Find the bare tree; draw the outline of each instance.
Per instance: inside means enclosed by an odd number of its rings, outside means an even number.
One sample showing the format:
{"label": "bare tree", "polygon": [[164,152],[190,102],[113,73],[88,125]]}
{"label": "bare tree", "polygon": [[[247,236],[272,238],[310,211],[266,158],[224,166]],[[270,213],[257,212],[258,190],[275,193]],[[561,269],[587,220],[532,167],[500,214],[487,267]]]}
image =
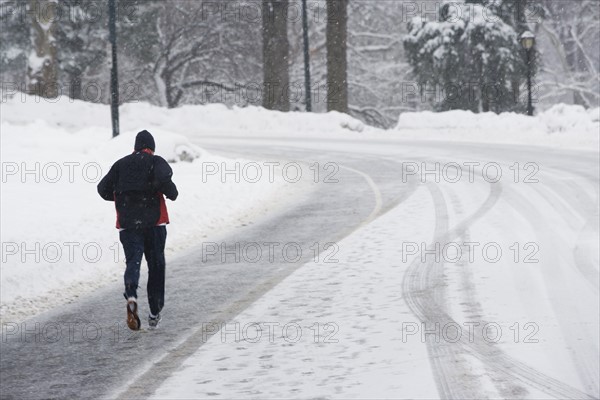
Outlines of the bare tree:
{"label": "bare tree", "polygon": [[383,2],[363,0],[350,2],[348,12],[348,73],[349,107],[352,115],[372,125],[385,128],[395,125],[402,111],[413,111],[416,105],[403,98],[402,92],[403,82],[407,80],[411,68],[405,60],[402,42],[404,25],[401,21],[403,4],[399,2]]}
{"label": "bare tree", "polygon": [[152,74],[156,87],[161,105],[171,108],[178,106],[186,88],[203,84],[204,80],[189,79],[189,70],[194,63],[209,61],[212,53],[218,49],[218,42],[215,37],[207,32],[206,23],[202,18],[201,12],[202,8],[198,8],[190,10],[185,3],[168,1],[156,23],[156,30],[158,34],[158,52],[157,57],[152,67]]}
{"label": "bare tree", "polygon": [[128,28],[124,26],[121,42],[126,66],[123,74],[135,81],[149,81],[154,83],[146,93],[140,93],[144,97],[149,97],[163,107],[173,108],[183,104],[201,104],[213,102],[227,103],[227,94],[235,91],[238,86],[261,81],[257,73],[260,69],[258,52],[260,47],[259,34],[256,28],[257,23],[242,21],[238,18],[224,18],[221,13],[222,2],[165,0],[153,1],[146,0],[138,16],[141,21]]}
{"label": "bare tree", "polygon": [[288,0],[263,0],[262,4],[263,32],[263,53],[264,77],[263,106],[268,109],[283,111],[290,111],[289,90],[289,41],[287,33],[287,18]]}
{"label": "bare tree", "polygon": [[348,0],[327,0],[327,27],[326,31],[327,61],[327,77],[328,97],[327,99],[328,111],[336,111],[348,113],[348,90],[347,67],[347,24],[348,18],[347,14]]}
{"label": "bare tree", "polygon": [[[402,1],[386,1],[354,0],[348,2],[347,63],[348,108],[351,115],[369,124],[384,128],[395,126],[402,111],[413,111],[419,108],[429,109],[428,103],[421,103],[414,97],[403,96],[402,91],[410,79],[410,67],[406,61],[402,40],[407,25],[403,22],[403,11],[406,7]],[[314,79],[312,83],[313,101],[313,110],[317,112],[327,111],[327,50],[326,35],[328,18],[326,0],[309,1],[311,71]],[[292,81],[303,82],[304,77],[302,43],[302,29],[301,18],[290,24],[290,39],[292,63],[291,71]],[[302,97],[293,105],[297,109],[303,109]]]}
{"label": "bare tree", "polygon": [[572,98],[573,103],[589,107],[597,107],[600,101],[600,82],[598,72],[600,61],[600,37],[598,33],[600,29],[600,0],[585,0],[574,2],[568,1],[542,0],[545,17],[541,24],[536,25],[538,33],[547,38],[554,57],[558,62],[553,63],[545,61],[542,67],[542,85],[546,90],[545,97],[559,97],[569,94]]}

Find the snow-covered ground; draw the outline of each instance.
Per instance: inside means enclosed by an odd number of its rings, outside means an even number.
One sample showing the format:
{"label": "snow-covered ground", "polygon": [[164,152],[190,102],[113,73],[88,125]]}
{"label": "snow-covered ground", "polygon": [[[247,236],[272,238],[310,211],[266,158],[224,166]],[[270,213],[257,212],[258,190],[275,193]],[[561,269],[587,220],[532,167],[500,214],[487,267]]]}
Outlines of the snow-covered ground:
{"label": "snow-covered ground", "polygon": [[[598,223],[598,188],[589,175],[540,162],[539,183],[528,186],[508,180],[494,187],[490,182],[421,184],[406,200],[339,242],[338,263],[308,262],[230,321],[204,344],[155,392],[155,398],[278,398],[299,397],[374,398],[411,397],[544,398],[598,393],[598,287],[592,278],[598,276]],[[155,134],[158,152],[171,161],[182,198],[169,205],[171,223],[167,244],[170,257],[180,255],[204,237],[213,237],[294,202],[296,196],[311,189],[310,184],[269,183],[202,181],[202,168],[207,163],[236,162],[217,157],[192,143],[225,142],[225,137],[253,137],[257,143],[280,145],[282,153],[299,144],[291,140],[313,138],[304,147],[304,160],[320,145],[364,167],[372,162],[421,159],[409,146],[393,146],[404,139],[505,143],[598,151],[599,111],[559,105],[533,118],[512,114],[475,114],[464,112],[403,114],[396,129],[380,131],[343,114],[280,113],[251,108],[229,110],[219,105],[164,110],[145,104],[126,104],[121,110],[123,137],[110,141],[109,110],[104,106],[64,101],[59,105],[16,98],[2,105],[2,304],[4,315],[27,315],[16,305],[26,303],[28,313],[58,304],[57,296],[70,301],[92,287],[121,278],[123,262],[113,257],[119,247],[112,205],[96,196],[95,164],[105,173],[112,162],[130,151],[136,131],[146,128]],[[494,242],[506,252],[500,262],[422,262],[419,255],[409,254],[403,244],[432,242]],[[502,160],[507,172],[514,161],[531,161],[527,148],[513,147],[515,159],[500,151],[477,155],[475,146],[464,144],[468,157]],[[456,148],[411,144],[429,160],[458,159]],[[478,327],[471,342],[468,323],[495,324],[504,334],[492,344]],[[445,323],[435,341],[422,335],[421,320]],[[465,329],[458,344],[439,336],[452,322]],[[523,264],[528,242],[538,246],[539,263]],[[104,257],[93,262],[95,245],[83,254],[83,246],[97,243]],[[375,192],[377,179],[355,169]],[[518,262],[513,261],[511,247],[516,241],[521,251]],[[57,248],[63,253],[58,262],[49,262]],[[74,244],[74,260],[69,260],[67,243]],[[39,161],[40,183],[31,171]],[[589,152],[583,166],[595,166]],[[377,193],[376,210],[381,211],[381,193]],[[69,178],[67,165],[74,168],[73,183]],[[57,168],[62,178],[53,184]],[[395,179],[381,185],[399,184]]]}
{"label": "snow-covered ground", "polygon": [[209,329],[222,328],[183,364],[180,371],[156,391],[155,399],[242,398],[399,398],[436,398],[436,387],[431,375],[426,347],[419,345],[421,336],[403,336],[404,325],[420,325],[402,298],[402,282],[407,266],[402,260],[400,243],[407,241],[427,241],[434,224],[433,217],[426,221],[420,218],[432,201],[423,187],[404,204],[338,243],[340,251],[332,260],[306,264],[223,327],[208,326]]}
{"label": "snow-covered ground", "polygon": [[[396,129],[385,131],[370,127],[344,114],[279,113],[253,107],[227,109],[224,105],[189,106],[168,110],[142,103],[125,104],[121,109],[121,129],[125,133],[115,140],[110,140],[110,107],[62,98],[56,102],[20,94],[2,103],[2,250],[2,316],[21,310],[41,311],[108,281],[118,279],[122,269],[121,260],[115,261],[115,254],[119,255],[118,236],[107,228],[115,222],[111,205],[101,203],[95,192],[95,185],[114,161],[130,152],[136,131],[146,128],[156,135],[159,153],[174,164],[175,180],[184,195],[174,204],[169,204],[172,222],[167,247],[169,257],[191,247],[199,237],[213,236],[221,231],[252,220],[253,216],[269,211],[276,202],[281,205],[296,192],[304,189],[298,184],[291,185],[281,179],[273,183],[263,180],[256,184],[245,181],[222,183],[210,178],[205,184],[201,180],[203,163],[236,163],[212,155],[190,143],[190,139],[222,136],[291,138],[304,137],[365,140],[376,138],[439,140],[523,144],[594,150],[599,148],[600,109],[586,110],[577,106],[558,105],[534,118],[515,114],[475,114],[465,111],[408,113],[402,114]],[[101,251],[102,257],[97,261],[96,251]]]}
{"label": "snow-covered ground", "polygon": [[[598,292],[575,270],[572,251],[583,233],[586,238],[598,238],[597,225],[592,233],[582,229],[587,223],[572,204],[562,203],[564,214],[557,214],[557,203],[570,198],[548,170],[538,177],[549,186],[504,181],[496,186],[483,183],[447,183],[420,186],[406,201],[338,243],[337,262],[308,262],[231,321],[219,326],[207,324],[206,331],[214,334],[155,392],[155,399],[240,398],[437,398],[449,390],[459,398],[555,398],[556,394],[576,398],[597,394]],[[457,256],[454,252],[425,254],[406,245],[417,244],[433,250],[432,239],[443,247],[448,243],[464,246],[458,261],[447,261]],[[425,326],[413,313],[448,315]],[[598,244],[585,250],[590,265],[598,266]],[[588,191],[597,206],[597,192],[583,181],[572,180],[573,184]],[[500,257],[483,251],[481,245],[490,243],[504,251]],[[519,251],[515,263],[514,242],[522,246],[529,242],[536,250]],[[445,262],[437,273],[431,261],[440,256]],[[475,251],[468,251],[463,243],[479,244]],[[547,191],[552,186],[561,196]]]}
{"label": "snow-covered ground", "polygon": [[[106,202],[97,195],[96,185],[114,162],[132,151],[137,130],[147,129],[154,133],[157,145],[157,153],[169,161],[174,171],[174,180],[181,194],[176,202],[167,201],[171,223],[168,229],[167,259],[183,253],[207,237],[214,238],[228,230],[249,223],[259,216],[283,206],[300,192],[310,189],[304,180],[293,184],[285,181],[280,173],[275,173],[273,181],[262,179],[255,183],[242,179],[237,183],[232,179],[221,180],[219,172],[245,164],[244,160],[225,159],[211,154],[194,145],[183,135],[170,132],[140,120],[126,127],[123,134],[113,140],[107,119],[109,115],[105,106],[65,101],[59,104],[16,102],[2,103],[1,140],[2,173],[1,208],[2,219],[1,316],[3,320],[17,321],[76,298],[109,282],[122,279],[124,257],[115,226],[116,217],[113,203]],[[185,134],[184,124],[178,131]],[[215,168],[219,171],[209,176]],[[125,113],[123,120],[129,119]]]}

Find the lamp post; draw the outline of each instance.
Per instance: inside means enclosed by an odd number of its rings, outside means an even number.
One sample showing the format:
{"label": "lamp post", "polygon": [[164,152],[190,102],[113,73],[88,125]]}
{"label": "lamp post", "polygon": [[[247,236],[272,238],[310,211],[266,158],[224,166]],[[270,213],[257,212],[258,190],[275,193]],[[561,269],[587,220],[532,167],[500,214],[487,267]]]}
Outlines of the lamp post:
{"label": "lamp post", "polygon": [[113,137],[119,136],[119,94],[118,75],[117,52],[116,14],[116,0],[108,0],[109,18],[109,40],[111,44],[111,114]]}
{"label": "lamp post", "polygon": [[527,115],[533,116],[534,111],[532,99],[532,59],[532,55],[535,44],[535,35],[529,31],[525,31],[520,38],[521,44],[526,51],[527,61],[527,76],[528,96]]}
{"label": "lamp post", "polygon": [[309,43],[308,20],[307,9],[307,5],[306,0],[302,0],[303,24],[303,41],[304,59],[305,81],[305,86],[306,112],[312,112],[311,86],[310,63]]}

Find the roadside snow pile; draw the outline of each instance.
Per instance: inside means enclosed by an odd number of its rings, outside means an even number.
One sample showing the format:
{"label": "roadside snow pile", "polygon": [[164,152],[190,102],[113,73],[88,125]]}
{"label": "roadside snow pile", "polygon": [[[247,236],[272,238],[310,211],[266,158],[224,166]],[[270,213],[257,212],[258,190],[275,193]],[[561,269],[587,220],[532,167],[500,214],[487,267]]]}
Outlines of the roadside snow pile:
{"label": "roadside snow pile", "polygon": [[[338,134],[346,136],[350,134],[363,132],[367,127],[360,121],[346,114],[335,112],[324,114],[297,112],[287,113],[267,110],[261,107],[228,108],[223,104],[195,105],[188,105],[173,109],[167,109],[145,103],[127,103],[120,108],[121,126],[122,131],[139,131],[141,126],[145,127],[149,126],[156,130],[180,133],[187,136],[196,135],[266,136],[270,137],[291,136],[298,137],[300,130],[302,137],[319,137]],[[7,119],[16,124],[28,124],[37,119],[70,131],[77,131],[86,126],[96,126],[110,130],[110,108],[104,105],[74,101],[64,98],[56,102],[23,95],[18,95],[2,104],[2,120]],[[72,112],[76,106],[77,112]]]}
{"label": "roadside snow pile", "polygon": [[[189,129],[188,122],[173,120],[170,131],[143,122],[141,113],[137,122],[122,114],[122,122],[126,127],[118,138],[111,139],[110,120],[107,106],[78,102],[62,101],[58,104],[45,102],[22,102],[15,99],[2,104],[1,135],[2,176],[1,205],[2,257],[0,301],[0,318],[16,321],[62,303],[109,282],[122,280],[124,257],[115,225],[114,203],[104,201],[97,194],[96,185],[116,160],[132,152],[136,133],[145,128],[154,134],[157,154],[170,161],[180,194],[176,202],[167,201],[171,223],[166,248],[168,258],[199,245],[206,238],[212,239],[228,230],[251,222],[261,215],[284,205],[307,189],[305,182],[291,184],[284,181],[281,173],[277,173],[273,183],[265,179],[257,182],[229,179],[223,181],[219,175],[205,177],[203,169],[206,164],[232,170],[245,160],[226,159],[209,154],[180,133]],[[169,114],[167,110],[147,109],[148,115],[161,113],[166,120]]]}
{"label": "roadside snow pile", "polygon": [[362,132],[365,128],[363,123],[346,114],[335,112],[324,114],[296,112],[287,113],[267,110],[261,107],[229,108],[221,104],[213,104],[202,106],[196,106],[190,105],[171,110],[167,114],[155,106],[139,103],[137,104],[128,104],[123,107],[123,112],[130,121],[146,121],[154,126],[171,131],[184,126],[188,131],[208,135],[220,135],[225,134],[235,136],[258,135],[271,137],[276,136],[289,135],[297,137],[300,131],[303,137],[319,137],[329,133],[342,133],[346,135],[353,132]]}
{"label": "roadside snow pile", "polygon": [[[167,109],[144,103],[127,103],[120,108],[122,132],[136,132],[143,127],[158,132],[170,132],[182,135],[191,140],[213,137],[233,136],[239,137],[351,139],[357,140],[390,139],[461,141],[488,143],[503,143],[597,150],[599,145],[600,119],[600,108],[587,110],[580,106],[558,104],[534,117],[513,113],[486,113],[476,114],[469,111],[427,112],[401,113],[396,129],[384,130],[368,126],[351,116],[337,112],[321,113],[287,112],[270,111],[259,107],[229,108],[219,103],[201,106],[189,105],[174,109]],[[97,128],[105,129],[104,135],[110,132],[110,108],[104,105],[74,101],[64,98],[57,103],[20,94],[2,104],[2,119],[17,125],[30,124],[36,120],[63,130],[80,134],[90,129],[93,135],[97,135]],[[188,160],[190,149],[185,146],[175,150],[175,159]]]}
{"label": "roadside snow pile", "polygon": [[558,104],[548,110],[540,115],[539,119],[546,125],[548,134],[557,133],[570,132],[594,135],[598,136],[600,133],[600,108],[591,109],[587,110],[583,107],[563,104]]}
{"label": "roadside snow pile", "polygon": [[396,128],[404,137],[428,139],[463,140],[482,142],[490,142],[513,143],[537,145],[557,145],[563,147],[572,147],[597,149],[600,132],[600,108],[587,110],[581,106],[558,104],[534,117],[513,113],[486,113],[476,114],[470,111],[457,110],[438,113],[430,112],[402,113]]}

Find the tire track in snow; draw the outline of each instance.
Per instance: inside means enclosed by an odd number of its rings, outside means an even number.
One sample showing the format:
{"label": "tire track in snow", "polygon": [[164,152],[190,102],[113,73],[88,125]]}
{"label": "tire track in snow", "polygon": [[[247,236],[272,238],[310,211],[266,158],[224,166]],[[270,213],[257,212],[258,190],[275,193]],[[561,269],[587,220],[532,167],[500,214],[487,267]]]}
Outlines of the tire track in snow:
{"label": "tire track in snow", "polygon": [[[450,343],[439,342],[435,335],[426,335],[425,340],[440,398],[449,399],[488,398],[482,390],[475,377],[469,374],[465,360],[465,350]],[[427,328],[438,324],[444,326],[439,319],[434,317],[437,313],[436,308],[441,310],[445,308],[443,300],[445,285],[443,281],[443,261],[432,260],[422,265],[419,255],[410,265],[403,279],[403,297],[413,312]],[[448,208],[441,191],[435,184],[428,184],[427,187],[433,199],[435,214],[434,242],[449,230]]]}
{"label": "tire track in snow", "polygon": [[[465,261],[464,256],[453,265],[459,270],[460,286],[462,290],[463,300],[460,305],[468,305],[468,315],[465,316],[468,322],[478,323],[485,326],[489,321],[481,320],[485,312],[477,299],[477,289],[473,280],[473,275],[472,270]],[[507,380],[505,376],[499,375],[495,370],[484,364],[483,367],[490,378],[498,393],[490,397],[495,397],[499,395],[502,398],[524,398],[528,393],[527,389],[513,381]],[[458,195],[452,191],[448,191],[458,215],[463,215],[464,211]],[[466,228],[462,234],[458,235],[459,243],[467,243],[472,242],[469,228]],[[468,253],[471,250],[467,247],[462,250]]]}
{"label": "tire track in snow", "polygon": [[[484,365],[499,374],[535,388],[558,399],[593,399],[594,397],[540,372],[524,363],[509,356],[496,346],[476,339],[482,337],[480,331],[473,335],[474,341],[461,337],[457,343],[445,343],[441,345],[432,341],[427,342],[432,355],[432,365],[440,394],[442,398],[482,398],[477,393],[478,388],[456,388],[455,382],[460,382],[451,366],[442,360],[443,354],[450,354],[454,357],[464,351],[480,360]],[[413,313],[424,323],[431,325],[437,323],[441,326],[457,323],[442,309],[436,296],[440,282],[440,271],[443,263],[428,262],[422,263],[419,256],[413,260],[406,272],[403,281],[403,297]],[[476,212],[452,229],[448,229],[447,207],[439,188],[430,183],[428,187],[434,201],[436,216],[436,225],[432,242],[448,242],[465,233],[469,226],[486,214],[497,203],[502,190],[499,184],[492,185],[489,196]]]}

